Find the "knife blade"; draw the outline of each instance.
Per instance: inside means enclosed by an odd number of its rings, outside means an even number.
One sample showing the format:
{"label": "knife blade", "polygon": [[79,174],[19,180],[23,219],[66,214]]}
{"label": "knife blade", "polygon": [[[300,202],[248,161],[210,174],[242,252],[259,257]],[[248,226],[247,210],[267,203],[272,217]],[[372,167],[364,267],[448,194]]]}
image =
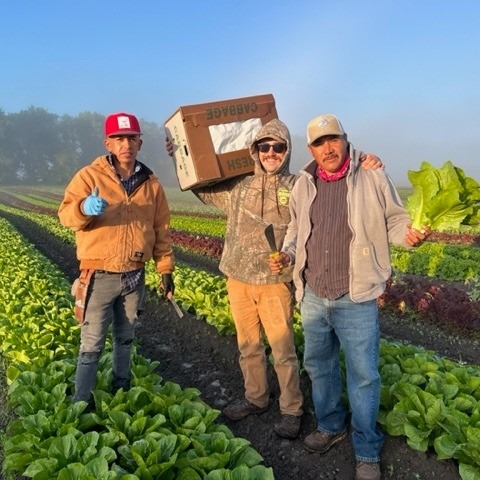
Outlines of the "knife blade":
{"label": "knife blade", "polygon": [[[276,258],[279,256],[279,252],[277,248],[276,243],[274,232],[274,229],[272,224],[270,224],[265,228],[264,233],[269,245],[271,252],[269,256],[272,258]],[[280,274],[284,271],[281,267],[278,273]]]}
{"label": "knife blade", "polygon": [[181,318],[185,315],[184,314],[178,305],[178,304],[172,295],[169,299],[169,300],[173,306],[175,311],[176,311],[177,315]]}
{"label": "knife blade", "polygon": [[175,311],[181,319],[184,315],[183,311],[180,308],[178,304],[171,293],[170,293],[165,297],[162,290],[158,288],[158,295],[167,299],[171,303],[174,308]]}
{"label": "knife blade", "polygon": [[266,238],[269,244],[270,249],[272,254],[278,254],[278,250],[276,244],[276,243],[273,226],[274,225],[270,224],[265,228],[264,233]]}

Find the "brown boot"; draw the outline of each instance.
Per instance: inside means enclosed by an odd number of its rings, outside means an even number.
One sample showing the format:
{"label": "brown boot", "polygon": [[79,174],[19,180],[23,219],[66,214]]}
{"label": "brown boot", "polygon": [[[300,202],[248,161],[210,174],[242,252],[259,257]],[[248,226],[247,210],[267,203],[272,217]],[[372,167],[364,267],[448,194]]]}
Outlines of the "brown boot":
{"label": "brown boot", "polygon": [[378,462],[369,462],[357,461],[356,468],[356,480],[380,480],[381,476],[380,463]]}
{"label": "brown boot", "polygon": [[316,452],[323,453],[327,452],[333,445],[343,440],[347,435],[347,430],[342,431],[338,434],[330,435],[324,432],[317,429],[309,435],[304,439],[304,445],[306,449],[312,452]]}
{"label": "brown boot", "polygon": [[223,413],[229,420],[236,421],[241,420],[251,415],[263,413],[267,410],[268,406],[263,407],[259,407],[245,399],[230,403],[223,411]]}
{"label": "brown boot", "polygon": [[293,415],[286,414],[282,414],[279,422],[274,425],[274,429],[275,433],[281,437],[290,439],[294,439],[298,436],[301,424],[301,417]]}

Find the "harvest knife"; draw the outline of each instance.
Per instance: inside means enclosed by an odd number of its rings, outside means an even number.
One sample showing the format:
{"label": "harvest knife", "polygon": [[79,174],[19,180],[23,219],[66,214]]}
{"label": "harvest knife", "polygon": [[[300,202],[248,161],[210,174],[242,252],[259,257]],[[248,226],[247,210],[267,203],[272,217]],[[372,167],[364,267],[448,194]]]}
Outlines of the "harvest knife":
{"label": "harvest knife", "polygon": [[177,315],[181,318],[185,315],[184,314],[178,305],[178,304],[172,295],[169,299],[169,300],[173,306],[175,311],[176,311]]}
{"label": "harvest knife", "polygon": [[278,256],[278,250],[276,244],[274,233],[273,225],[269,224],[265,229],[264,233],[267,240],[272,254],[277,254]]}
{"label": "harvest knife", "polygon": [[[270,256],[272,258],[276,258],[279,256],[279,252],[277,248],[274,233],[273,225],[271,224],[270,224],[265,228],[264,233],[269,245],[271,251]],[[282,274],[283,268],[280,268],[280,270],[278,273]]]}

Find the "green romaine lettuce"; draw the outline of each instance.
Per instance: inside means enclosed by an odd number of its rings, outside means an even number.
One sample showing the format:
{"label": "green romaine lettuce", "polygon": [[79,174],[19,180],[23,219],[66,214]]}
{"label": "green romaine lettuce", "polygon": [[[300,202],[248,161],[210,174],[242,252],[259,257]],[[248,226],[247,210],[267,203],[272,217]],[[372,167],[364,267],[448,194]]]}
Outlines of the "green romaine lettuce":
{"label": "green romaine lettuce", "polygon": [[461,225],[478,225],[480,221],[479,213],[480,203],[480,186],[475,180],[465,175],[462,169],[453,165],[449,160],[442,167],[437,168],[426,162],[422,162],[420,171],[408,171],[409,180],[414,188],[414,192],[408,199],[406,207],[412,219],[412,227],[420,231],[424,224],[428,226],[433,230],[441,231],[459,229]]}

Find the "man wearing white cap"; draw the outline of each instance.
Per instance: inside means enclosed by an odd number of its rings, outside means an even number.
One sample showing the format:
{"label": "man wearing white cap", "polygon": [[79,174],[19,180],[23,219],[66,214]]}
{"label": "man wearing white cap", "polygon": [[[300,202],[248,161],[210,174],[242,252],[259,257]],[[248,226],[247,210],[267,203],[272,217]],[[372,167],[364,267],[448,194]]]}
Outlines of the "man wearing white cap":
{"label": "man wearing white cap", "polygon": [[391,272],[389,242],[409,248],[419,244],[430,232],[422,233],[410,228],[410,219],[391,180],[383,169],[359,169],[363,153],[352,147],[340,122],[333,114],[316,116],[307,126],[308,147],[314,158],[301,170],[290,199],[291,219],[279,258],[269,260],[272,271],[294,264],[293,276],[296,289],[296,300],[301,303],[301,314],[305,338],[304,366],[311,379],[313,403],[317,420],[317,429],[305,438],[304,445],[309,451],[324,453],[347,436],[347,408],[342,402],[342,379],[339,356],[340,348],[344,351],[345,358],[347,390],[351,413],[352,440],[357,462],[356,480],[380,480],[380,452],[383,442],[383,436],[376,423],[380,394],[380,378],[378,370],[379,348],[379,323],[376,299],[383,291]]}
{"label": "man wearing white cap", "polygon": [[74,401],[86,401],[93,408],[92,392],[95,387],[99,359],[104,347],[109,326],[112,325],[113,347],[112,390],[128,389],[130,385],[130,359],[137,316],[142,307],[145,284],[145,263],[152,258],[161,277],[161,286],[167,298],[174,294],[174,284],[172,278],[174,263],[169,225],[170,213],[164,190],[158,179],[148,167],[136,159],[142,145],[140,125],[136,117],[128,113],[120,112],[108,116],[105,121],[105,135],[104,144],[109,153],[98,157],[89,165],[77,172],[67,187],[58,213],[61,223],[75,231],[77,250],[81,274],[74,286],[76,319],[82,324],[80,348],[76,370]]}

